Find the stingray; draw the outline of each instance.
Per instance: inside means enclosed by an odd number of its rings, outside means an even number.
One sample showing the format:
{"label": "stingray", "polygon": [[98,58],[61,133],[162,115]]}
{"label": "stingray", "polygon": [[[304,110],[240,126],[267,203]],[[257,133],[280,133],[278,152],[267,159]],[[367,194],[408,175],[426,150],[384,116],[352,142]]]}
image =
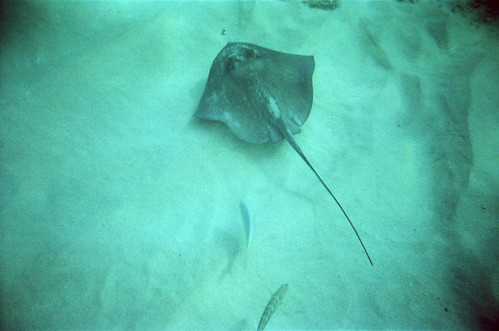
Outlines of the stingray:
{"label": "stingray", "polygon": [[348,221],[372,266],[372,261],[358,233],[349,217],[339,202],[308,160],[295,140],[293,136],[301,131],[300,127],[305,123],[311,111],[313,96],[312,75],[315,68],[314,57],[279,52],[252,44],[234,42],[228,44],[221,50],[213,61],[203,95],[194,115],[197,119],[219,121],[227,125],[237,137],[249,143],[258,144],[269,142],[277,143],[284,139],[288,142],[313,172],[336,203]]}

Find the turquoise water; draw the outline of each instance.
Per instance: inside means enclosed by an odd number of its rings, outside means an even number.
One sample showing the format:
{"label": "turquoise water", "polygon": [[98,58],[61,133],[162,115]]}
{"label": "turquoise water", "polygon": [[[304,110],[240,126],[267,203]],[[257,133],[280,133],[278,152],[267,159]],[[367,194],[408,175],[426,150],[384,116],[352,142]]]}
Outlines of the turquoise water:
{"label": "turquoise water", "polygon": [[[446,2],[342,1],[335,10],[323,10],[292,1],[220,2],[22,2],[2,4],[0,94],[0,239],[1,329],[88,329],[255,330],[269,299],[279,286],[288,283],[288,289],[265,329],[475,329],[496,326],[499,307],[498,172],[499,41],[496,27],[475,21],[472,13]],[[228,42],[248,42],[282,52],[315,56],[312,111],[295,139],[356,226],[373,261],[371,266],[344,216],[309,168],[287,143],[253,145],[240,140],[222,123],[196,121],[193,115],[199,103],[213,59]],[[244,222],[239,206],[242,200],[250,216]],[[251,237],[246,233],[251,218]]]}

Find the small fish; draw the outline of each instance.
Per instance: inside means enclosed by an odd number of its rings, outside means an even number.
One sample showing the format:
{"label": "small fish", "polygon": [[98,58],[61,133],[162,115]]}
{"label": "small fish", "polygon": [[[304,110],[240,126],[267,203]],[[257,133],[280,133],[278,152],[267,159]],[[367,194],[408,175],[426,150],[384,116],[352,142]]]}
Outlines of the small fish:
{"label": "small fish", "polygon": [[265,327],[273,314],[283,300],[286,293],[288,289],[288,284],[282,284],[279,288],[272,296],[267,305],[260,319],[257,331],[262,331]]}
{"label": "small fish", "polygon": [[248,248],[251,241],[253,230],[253,224],[252,219],[249,213],[248,209],[246,205],[243,201],[240,201],[240,205],[239,205],[246,236],[246,251],[245,256],[244,267],[246,270],[246,264],[248,252]]}

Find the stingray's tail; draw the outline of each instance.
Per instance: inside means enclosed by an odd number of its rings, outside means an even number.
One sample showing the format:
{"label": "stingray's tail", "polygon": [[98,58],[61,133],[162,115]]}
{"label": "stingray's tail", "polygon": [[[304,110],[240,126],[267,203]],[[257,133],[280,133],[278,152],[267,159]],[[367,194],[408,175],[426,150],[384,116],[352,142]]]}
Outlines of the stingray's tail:
{"label": "stingray's tail", "polygon": [[372,266],[374,265],[367,250],[361,238],[352,222],[347,214],[337,199],[322,179],[308,160],[298,145],[290,134],[288,132],[286,139],[293,148],[300,156],[315,174],[322,184],[339,207],[342,212],[348,221],[356,235],[369,261]]}

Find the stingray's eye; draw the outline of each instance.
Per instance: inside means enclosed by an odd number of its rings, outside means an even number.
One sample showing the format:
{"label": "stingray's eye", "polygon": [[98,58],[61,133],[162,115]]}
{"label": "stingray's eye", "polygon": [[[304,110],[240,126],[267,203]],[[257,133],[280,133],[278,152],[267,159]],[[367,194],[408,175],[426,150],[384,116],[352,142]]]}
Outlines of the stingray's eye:
{"label": "stingray's eye", "polygon": [[225,67],[225,73],[231,72],[232,71],[236,69],[241,61],[241,60],[236,57],[238,56],[231,56],[229,57],[228,58]]}
{"label": "stingray's eye", "polygon": [[257,56],[256,52],[253,49],[249,48],[244,48],[243,53],[244,60],[245,59],[256,58]]}

